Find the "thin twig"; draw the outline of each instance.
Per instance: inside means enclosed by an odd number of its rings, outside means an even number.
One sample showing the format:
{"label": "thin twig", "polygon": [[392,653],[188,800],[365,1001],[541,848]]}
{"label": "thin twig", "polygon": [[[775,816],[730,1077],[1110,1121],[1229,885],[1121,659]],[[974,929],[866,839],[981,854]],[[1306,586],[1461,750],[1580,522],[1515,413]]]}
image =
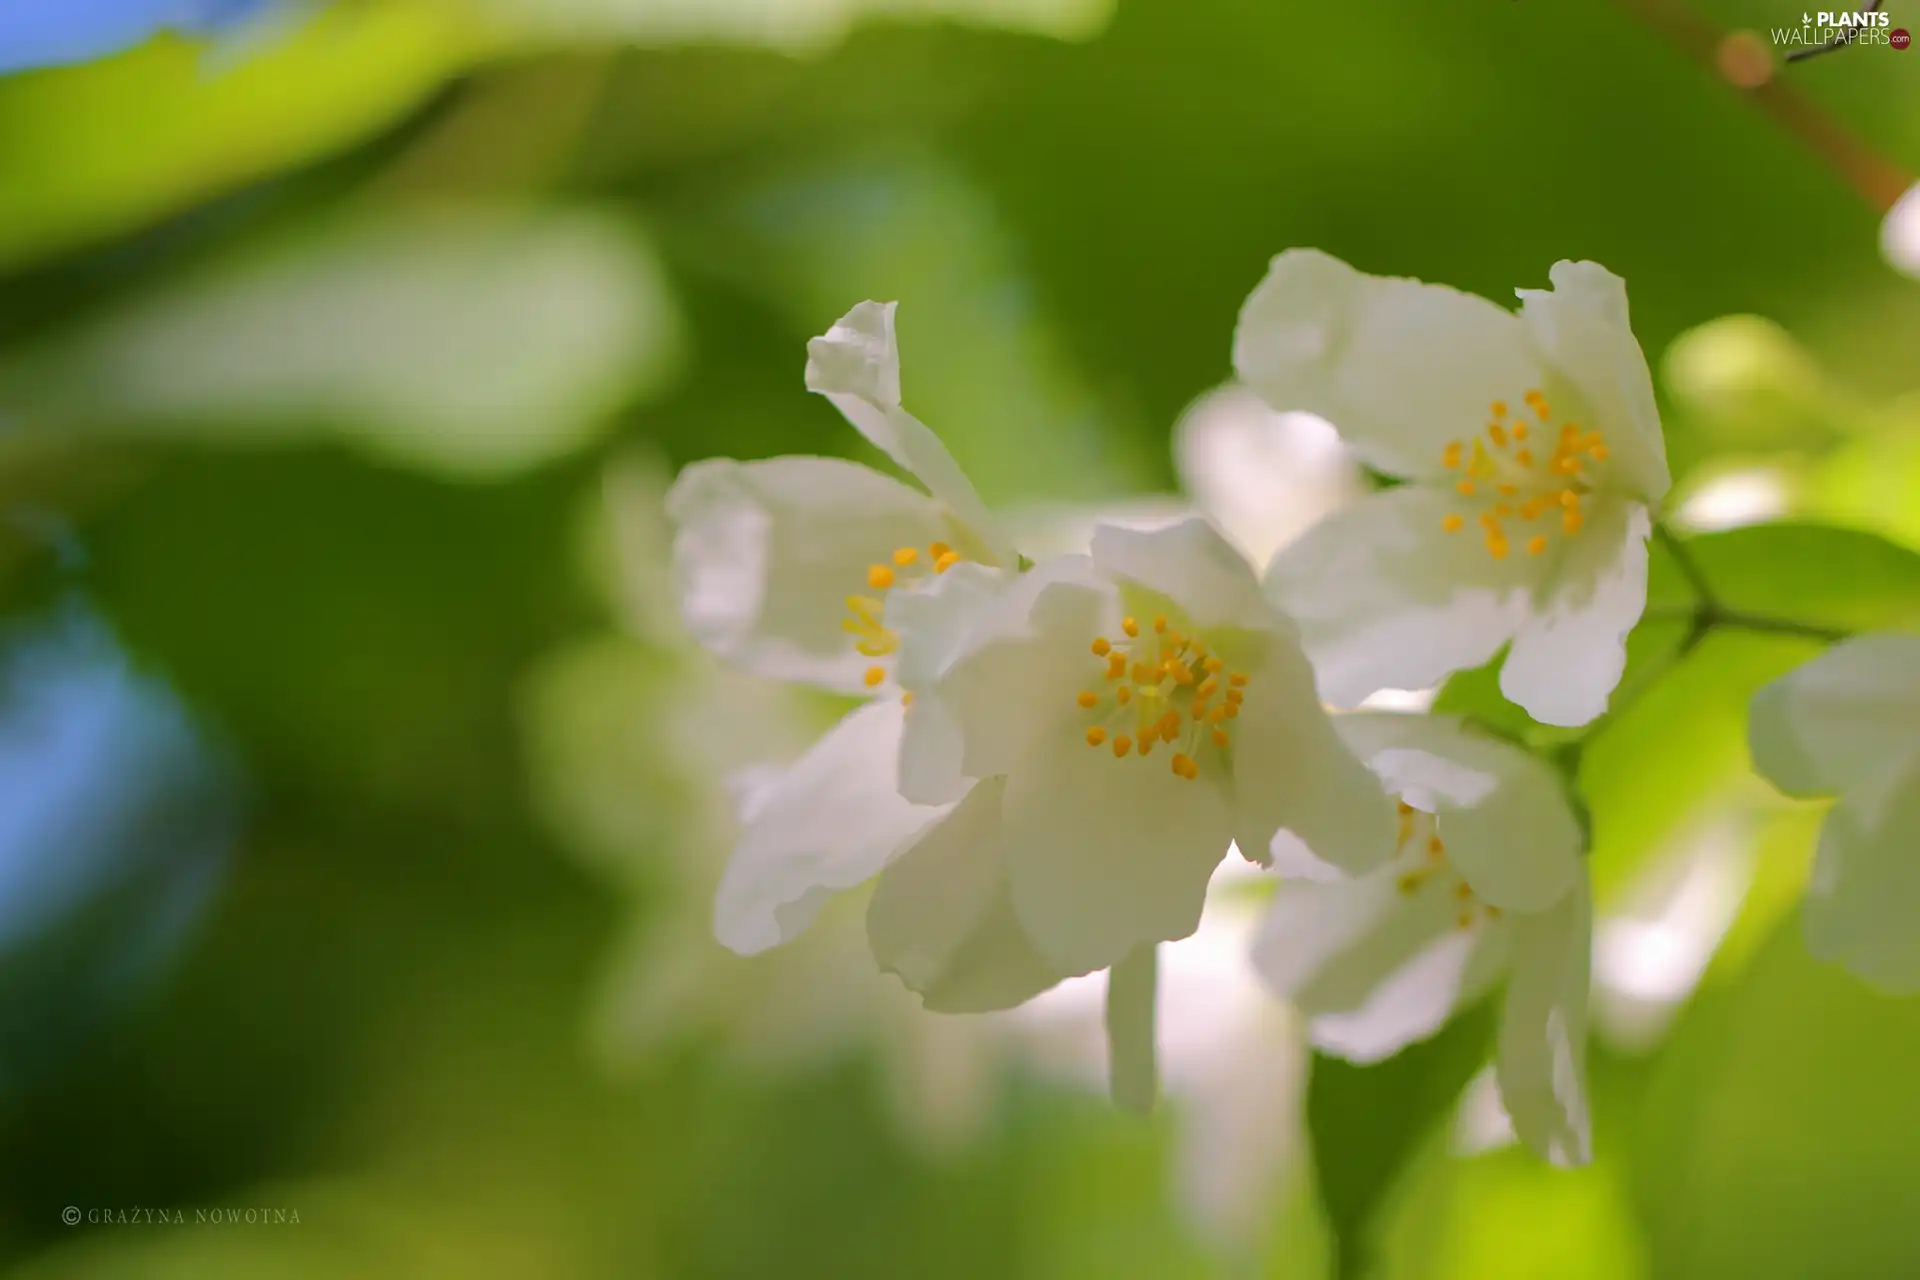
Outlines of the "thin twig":
{"label": "thin twig", "polygon": [[[1750,33],[1729,34],[1690,11],[1681,0],[1614,0],[1618,6],[1716,78],[1740,94],[1832,168],[1865,201],[1878,212],[1885,214],[1914,183],[1915,178],[1868,147],[1789,83],[1772,74],[1770,52]],[[1757,64],[1754,74],[1738,74],[1735,69]]]}

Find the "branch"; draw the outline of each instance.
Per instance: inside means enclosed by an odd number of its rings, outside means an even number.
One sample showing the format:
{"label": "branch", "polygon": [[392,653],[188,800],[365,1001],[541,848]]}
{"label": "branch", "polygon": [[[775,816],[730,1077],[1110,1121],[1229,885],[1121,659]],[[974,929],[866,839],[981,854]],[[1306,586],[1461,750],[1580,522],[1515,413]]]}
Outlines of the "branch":
{"label": "branch", "polygon": [[1884,215],[1914,182],[1915,178],[1871,149],[1793,86],[1775,77],[1772,53],[1752,32],[1728,33],[1690,11],[1682,0],[1614,0],[1620,8],[1716,78],[1734,89],[1835,171],[1868,205]]}

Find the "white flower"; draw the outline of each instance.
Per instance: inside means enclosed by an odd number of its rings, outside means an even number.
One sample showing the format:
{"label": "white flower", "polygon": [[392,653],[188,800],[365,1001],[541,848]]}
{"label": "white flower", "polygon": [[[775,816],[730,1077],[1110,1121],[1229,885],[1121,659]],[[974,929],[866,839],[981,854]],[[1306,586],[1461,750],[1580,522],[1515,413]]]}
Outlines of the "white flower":
{"label": "white flower", "polygon": [[936,806],[909,803],[895,786],[907,710],[893,674],[901,638],[890,618],[901,596],[960,565],[1009,566],[1015,556],[966,477],[936,436],[902,407],[892,305],[866,301],[809,344],[806,385],[831,400],[860,432],[927,487],[925,493],[852,461],[815,457],[788,457],[752,462],[712,459],[683,470],[666,502],[674,526],[675,580],[687,629],[702,646],[754,674],[872,696],[790,767],[755,792],[715,905],[715,932],[726,946],[749,955],[791,939],[809,923],[830,895],[870,878],[939,821],[955,793]]}
{"label": "white flower", "polygon": [[1316,250],[1281,253],[1242,310],[1233,351],[1238,375],[1277,409],[1305,409],[1330,419],[1365,462],[1409,482],[1335,513],[1283,552],[1270,569],[1269,588],[1297,620],[1329,701],[1348,707],[1381,687],[1420,688],[1488,659],[1511,642],[1500,680],[1503,692],[1541,722],[1581,725],[1600,715],[1624,667],[1624,640],[1645,607],[1649,513],[1671,484],[1646,360],[1630,331],[1624,283],[1594,263],[1556,263],[1550,291],[1521,290],[1519,313],[1438,285],[1365,275]]}
{"label": "white flower", "polygon": [[601,982],[590,1030],[596,1057],[611,1070],[627,1069],[685,1039],[711,1040],[732,1067],[783,1074],[816,1068],[843,1055],[871,1050],[892,1115],[904,1134],[941,1153],[971,1140],[994,1099],[1002,1051],[982,1019],[925,1017],[917,999],[873,965],[859,903],[839,904],[781,954],[744,961],[715,941],[711,915],[724,864],[740,833],[740,820],[818,733],[822,710],[804,689],[735,672],[694,646],[678,625],[662,499],[667,482],[641,459],[625,459],[609,472],[605,493],[613,546],[593,549],[590,560],[605,564],[623,624],[646,642],[611,633],[572,642],[541,661],[523,691],[526,751],[538,806],[562,842],[617,888],[638,893],[643,903]]}
{"label": "white flower", "polygon": [[1842,964],[1873,984],[1901,994],[1920,990],[1920,635],[1873,634],[1846,641],[1760,691],[1752,703],[1749,726],[1754,767],[1784,793],[1794,797],[1840,796],[1824,822],[1807,895],[1805,922],[1808,946],[1818,956]]}
{"label": "white flower", "polygon": [[[1316,1044],[1351,1061],[1373,1062],[1437,1031],[1455,1011],[1480,997],[1506,969],[1508,977],[1496,1072],[1505,1106],[1521,1139],[1558,1163],[1582,1163],[1589,1155],[1584,1088],[1591,910],[1578,826],[1551,768],[1519,749],[1469,733],[1448,718],[1357,713],[1335,719],[1341,734],[1400,798],[1399,856],[1360,879],[1282,885],[1255,946],[1255,964],[1274,990],[1309,1016]],[[1283,871],[1328,856],[1309,842],[1307,850],[1275,849]]]}
{"label": "white flower", "polygon": [[913,661],[901,677],[917,698],[912,714],[945,725],[921,751],[910,740],[901,785],[914,800],[939,801],[978,778],[956,814],[968,814],[969,846],[936,865],[933,840],[897,861],[882,877],[870,917],[878,959],[921,990],[919,950],[958,922],[958,903],[987,901],[988,866],[997,867],[992,908],[1046,966],[1065,975],[1111,966],[1141,947],[1194,932],[1210,875],[1232,842],[1261,862],[1278,829],[1290,828],[1358,869],[1384,858],[1392,847],[1392,809],[1371,774],[1344,748],[1319,704],[1291,623],[1265,599],[1247,563],[1204,521],[1191,520],[1157,531],[1099,528],[1090,555],[1053,557],[1007,583],[962,566],[936,589],[902,601],[902,624]]}

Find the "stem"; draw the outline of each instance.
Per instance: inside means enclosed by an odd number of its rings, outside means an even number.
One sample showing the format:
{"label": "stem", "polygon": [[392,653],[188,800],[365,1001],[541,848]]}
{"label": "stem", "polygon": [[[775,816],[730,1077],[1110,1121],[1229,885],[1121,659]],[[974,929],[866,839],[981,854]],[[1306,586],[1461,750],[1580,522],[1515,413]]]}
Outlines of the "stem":
{"label": "stem", "polygon": [[1702,633],[1718,629],[1741,630],[1759,633],[1795,636],[1832,644],[1852,638],[1855,633],[1847,629],[1725,608],[1716,604],[1688,610],[1651,610],[1646,616],[1649,621],[1688,619],[1694,623],[1694,631]]}
{"label": "stem", "polygon": [[1109,1046],[1111,1096],[1118,1107],[1143,1115],[1152,1111],[1158,1092],[1155,1037],[1155,1002],[1157,982],[1157,949],[1150,944],[1137,948],[1109,971],[1105,1017]]}

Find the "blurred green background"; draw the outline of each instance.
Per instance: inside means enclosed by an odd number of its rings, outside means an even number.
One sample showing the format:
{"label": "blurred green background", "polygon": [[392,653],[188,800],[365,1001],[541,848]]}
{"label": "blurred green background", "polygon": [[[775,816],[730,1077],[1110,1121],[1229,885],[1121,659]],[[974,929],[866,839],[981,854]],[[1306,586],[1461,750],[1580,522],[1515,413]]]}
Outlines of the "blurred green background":
{"label": "blurred green background", "polygon": [[[900,299],[907,402],[945,437],[992,504],[1095,503],[1176,488],[1168,432],[1192,400],[1226,380],[1234,314],[1273,252],[1295,244],[1504,299],[1560,258],[1594,258],[1624,276],[1663,400],[1681,517],[1704,531],[1782,518],[1832,527],[1703,532],[1700,553],[1730,602],[1854,626],[1914,622],[1920,592],[1920,287],[1881,261],[1876,210],[1803,144],[1670,43],[1643,3],[1555,0],[1290,4],[1275,0],[356,0],[212,4],[168,32],[138,3],[49,4],[40,56],[0,7],[0,1264],[20,1277],[410,1276],[871,1277],[1083,1276],[1720,1277],[1920,1275],[1920,1004],[1886,998],[1806,956],[1794,907],[1820,812],[1778,802],[1747,773],[1741,718],[1750,692],[1809,653],[1791,638],[1718,636],[1671,669],[1582,755],[1601,903],[1594,1166],[1558,1172],[1487,1136],[1482,1016],[1371,1071],[1309,1063],[1286,1012],[1249,996],[1232,947],[1202,949],[1163,1006],[1173,1098],[1150,1123],[1112,1113],[1098,1090],[1098,999],[1073,990],[1015,1019],[927,1018],[859,954],[858,915],[751,963],[723,953],[705,931],[732,770],[791,753],[833,708],[727,678],[688,653],[674,628],[655,504],[675,465],[711,454],[870,453],[801,383],[804,341],[861,298]],[[1807,105],[1900,169],[1920,168],[1920,55],[1860,48],[1780,72]],[[1716,0],[1706,19],[1765,30],[1800,10]],[[257,1209],[267,1221],[196,1224],[200,1210]],[[1685,601],[1658,563],[1654,606]]]}

